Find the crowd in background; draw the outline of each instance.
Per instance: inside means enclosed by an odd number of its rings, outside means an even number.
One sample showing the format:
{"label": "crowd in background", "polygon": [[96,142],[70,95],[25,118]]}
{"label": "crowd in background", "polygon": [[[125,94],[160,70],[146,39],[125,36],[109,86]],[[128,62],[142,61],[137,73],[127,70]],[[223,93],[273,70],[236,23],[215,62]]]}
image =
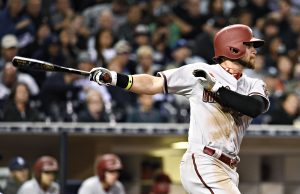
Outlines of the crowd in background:
{"label": "crowd in background", "polygon": [[16,69],[11,62],[12,58],[17,55],[45,61],[59,65],[89,71],[95,67],[104,67],[117,72],[128,74],[143,73],[155,75],[159,71],[182,66],[195,62],[206,62],[214,65],[213,35],[221,28],[229,24],[240,23],[250,26],[255,36],[265,40],[265,45],[258,52],[255,70],[246,70],[245,74],[261,78],[266,82],[271,104],[269,111],[252,122],[258,124],[293,124],[299,116],[300,78],[300,3],[296,0],[154,0],[114,0],[110,1],[100,0],[1,0],[0,5],[0,33],[1,45],[0,68],[0,121],[36,121],[95,122],[174,122],[183,123],[189,121],[189,106],[186,99],[172,95],[137,95],[118,88],[97,85],[85,77],[73,74],[33,71],[26,69]]}

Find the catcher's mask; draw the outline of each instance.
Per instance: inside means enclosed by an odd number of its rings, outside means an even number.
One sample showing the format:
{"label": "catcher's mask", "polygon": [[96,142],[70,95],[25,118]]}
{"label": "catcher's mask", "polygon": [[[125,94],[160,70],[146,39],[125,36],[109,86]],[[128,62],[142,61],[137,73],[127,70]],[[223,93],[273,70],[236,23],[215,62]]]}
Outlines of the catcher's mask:
{"label": "catcher's mask", "polygon": [[214,52],[215,54],[213,58],[217,63],[221,57],[223,57],[234,60],[239,59],[245,55],[246,49],[245,43],[252,43],[254,47],[254,48],[258,48],[264,44],[264,41],[260,39],[253,37],[252,31],[248,26],[241,24],[233,24],[235,25],[230,25],[221,29],[220,31],[215,34],[214,41]]}

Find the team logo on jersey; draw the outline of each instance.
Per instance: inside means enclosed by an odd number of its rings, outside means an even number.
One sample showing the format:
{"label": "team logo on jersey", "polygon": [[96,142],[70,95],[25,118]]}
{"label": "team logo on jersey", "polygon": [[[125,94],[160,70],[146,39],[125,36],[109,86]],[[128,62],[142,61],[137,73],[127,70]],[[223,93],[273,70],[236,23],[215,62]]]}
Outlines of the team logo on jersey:
{"label": "team logo on jersey", "polygon": [[204,89],[203,91],[203,95],[202,100],[203,102],[214,103],[217,101],[215,100],[217,96],[217,94],[215,93]]}
{"label": "team logo on jersey", "polygon": [[[218,99],[217,93],[212,92],[204,89],[203,91],[203,95],[202,100],[203,102],[214,103],[218,101],[215,99]],[[227,89],[230,89],[229,86],[226,86]]]}

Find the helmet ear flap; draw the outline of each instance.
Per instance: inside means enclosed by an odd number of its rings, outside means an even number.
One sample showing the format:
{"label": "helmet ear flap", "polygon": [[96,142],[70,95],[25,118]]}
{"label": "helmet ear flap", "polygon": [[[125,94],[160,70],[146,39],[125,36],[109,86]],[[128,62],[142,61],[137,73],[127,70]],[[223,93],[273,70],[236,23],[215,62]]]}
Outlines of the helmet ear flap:
{"label": "helmet ear flap", "polygon": [[241,52],[240,51],[239,49],[234,47],[230,47],[229,49],[231,53],[231,54],[236,55],[237,55]]}

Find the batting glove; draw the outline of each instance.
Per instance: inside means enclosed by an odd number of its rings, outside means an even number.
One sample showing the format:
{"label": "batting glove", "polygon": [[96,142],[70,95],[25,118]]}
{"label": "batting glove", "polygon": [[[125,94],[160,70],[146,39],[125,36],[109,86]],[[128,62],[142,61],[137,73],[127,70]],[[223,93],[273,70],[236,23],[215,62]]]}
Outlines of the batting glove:
{"label": "batting glove", "polygon": [[193,74],[194,76],[199,78],[199,81],[200,83],[203,87],[205,89],[212,92],[217,92],[220,87],[222,87],[221,83],[218,82],[210,73],[205,70],[201,69],[197,69],[193,71]]}
{"label": "batting glove", "polygon": [[89,78],[90,80],[95,82],[99,84],[100,85],[111,85],[116,86],[117,78],[117,73],[115,71],[111,71],[105,68],[99,67],[98,68],[94,68],[88,73],[90,73]]}

